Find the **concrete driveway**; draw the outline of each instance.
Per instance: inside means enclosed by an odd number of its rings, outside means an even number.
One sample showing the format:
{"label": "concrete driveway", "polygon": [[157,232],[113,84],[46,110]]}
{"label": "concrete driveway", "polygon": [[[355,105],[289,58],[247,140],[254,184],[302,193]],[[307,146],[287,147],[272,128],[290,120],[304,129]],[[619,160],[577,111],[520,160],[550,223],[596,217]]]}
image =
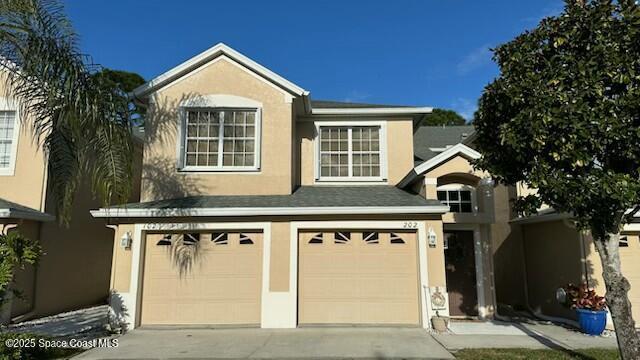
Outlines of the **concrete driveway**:
{"label": "concrete driveway", "polygon": [[429,335],[425,330],[416,328],[302,328],[285,330],[255,329],[137,329],[126,334],[119,338],[119,346],[115,348],[96,348],[79,355],[77,359],[278,359],[286,358],[305,359],[455,359],[452,355]]}

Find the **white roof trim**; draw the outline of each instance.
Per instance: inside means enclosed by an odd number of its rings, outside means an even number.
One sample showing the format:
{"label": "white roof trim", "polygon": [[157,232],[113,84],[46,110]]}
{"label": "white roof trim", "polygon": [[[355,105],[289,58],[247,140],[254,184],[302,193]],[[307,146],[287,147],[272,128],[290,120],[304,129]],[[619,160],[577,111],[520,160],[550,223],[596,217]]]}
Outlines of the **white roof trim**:
{"label": "white roof trim", "polygon": [[313,108],[311,114],[314,115],[391,115],[414,114],[427,114],[433,111],[433,107],[408,107],[386,108],[375,108]]}
{"label": "white roof trim", "polygon": [[131,209],[119,208],[115,209],[103,208],[91,211],[91,215],[96,218],[115,217],[203,217],[234,216],[288,215],[331,215],[354,214],[441,214],[449,211],[449,207],[437,205],[430,206],[427,205],[423,206],[369,207],[264,207],[242,208],[199,208],[177,209],[162,209],[158,208],[152,209]]}
{"label": "white roof trim", "polygon": [[309,92],[296,85],[233,49],[223,43],[218,44],[184,62],[133,90],[133,95],[141,97],[161,87],[198,68],[221,55],[225,55],[236,61],[249,69],[294,94],[300,96],[307,96]]}
{"label": "white roof trim", "polygon": [[461,143],[460,143],[448,148],[439,154],[415,167],[414,171],[419,175],[434,168],[439,165],[445,162],[451,158],[457,155],[463,155],[468,158],[473,159],[477,159],[481,157],[480,153]]}
{"label": "white roof trim", "polygon": [[52,221],[56,218],[49,214],[44,213],[40,212],[24,211],[16,209],[4,208],[0,208],[0,218],[5,218],[20,219],[40,221]]}

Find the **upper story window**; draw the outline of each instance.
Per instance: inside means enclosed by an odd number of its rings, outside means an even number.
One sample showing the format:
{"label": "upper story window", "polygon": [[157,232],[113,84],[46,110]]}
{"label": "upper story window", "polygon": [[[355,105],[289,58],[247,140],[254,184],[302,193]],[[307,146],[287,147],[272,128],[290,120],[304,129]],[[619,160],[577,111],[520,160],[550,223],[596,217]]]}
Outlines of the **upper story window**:
{"label": "upper story window", "polygon": [[259,111],[255,109],[186,109],[183,156],[183,170],[257,170],[259,166]]}
{"label": "upper story window", "polygon": [[450,211],[456,213],[472,213],[474,200],[472,194],[472,188],[468,186],[456,187],[458,188],[452,187],[445,186],[437,188],[437,199],[450,207]]}
{"label": "upper story window", "polygon": [[15,160],[17,140],[17,130],[16,111],[10,110],[12,111],[0,111],[0,175],[13,175],[13,168]]}
{"label": "upper story window", "polygon": [[347,180],[354,181],[382,181],[384,172],[384,156],[383,129],[381,125],[371,126],[347,126],[319,125],[319,179],[341,181]]}

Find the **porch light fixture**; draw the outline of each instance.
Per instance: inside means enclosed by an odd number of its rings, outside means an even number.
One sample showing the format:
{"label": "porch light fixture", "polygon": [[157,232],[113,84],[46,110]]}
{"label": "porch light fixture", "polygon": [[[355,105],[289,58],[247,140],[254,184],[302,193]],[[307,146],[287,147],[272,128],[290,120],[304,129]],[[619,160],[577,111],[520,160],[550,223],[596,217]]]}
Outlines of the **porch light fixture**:
{"label": "porch light fixture", "polygon": [[433,228],[429,228],[428,231],[427,238],[429,247],[433,248],[436,247],[437,243],[437,236]]}
{"label": "porch light fixture", "polygon": [[131,248],[132,240],[131,234],[130,232],[126,232],[122,237],[121,239],[120,246],[124,249],[129,249]]}

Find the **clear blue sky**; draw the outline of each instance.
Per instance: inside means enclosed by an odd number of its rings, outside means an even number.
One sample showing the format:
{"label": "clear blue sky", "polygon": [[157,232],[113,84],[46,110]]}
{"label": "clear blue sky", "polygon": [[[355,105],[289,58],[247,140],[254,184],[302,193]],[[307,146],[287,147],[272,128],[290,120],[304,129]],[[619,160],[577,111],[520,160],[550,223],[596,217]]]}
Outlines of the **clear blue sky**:
{"label": "clear blue sky", "polygon": [[314,99],[431,106],[455,109],[466,117],[472,116],[483,87],[497,75],[497,68],[491,59],[489,48],[506,41],[527,29],[534,27],[542,17],[559,13],[562,8],[561,0],[516,0],[330,1],[177,1],[173,0],[141,1],[112,0],[108,1],[65,0],[66,10],[80,36],[82,50],[93,56],[95,61],[107,67],[136,72],[148,80],[219,42],[223,42],[309,91]]}

